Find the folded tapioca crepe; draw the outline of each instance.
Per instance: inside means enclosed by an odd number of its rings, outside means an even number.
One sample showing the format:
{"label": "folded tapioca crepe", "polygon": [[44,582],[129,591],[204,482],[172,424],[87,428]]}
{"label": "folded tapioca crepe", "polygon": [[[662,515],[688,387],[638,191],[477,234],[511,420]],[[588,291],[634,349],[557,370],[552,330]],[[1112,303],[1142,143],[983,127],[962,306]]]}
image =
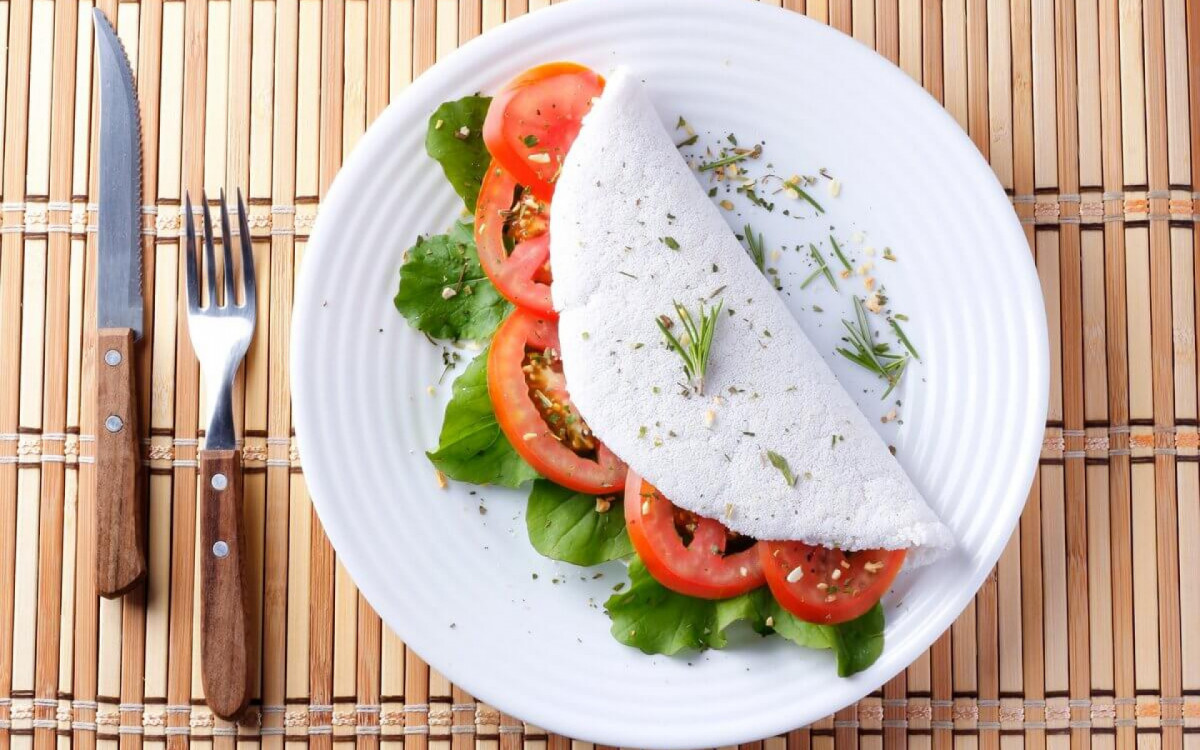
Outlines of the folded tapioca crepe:
{"label": "folded tapioca crepe", "polygon": [[[908,564],[924,564],[954,544],[952,538],[730,230],[683,159],[638,82],[626,71],[617,71],[595,103],[566,158],[555,191],[551,227],[554,307],[558,310],[562,362],[573,402],[596,436],[676,505],[725,524],[734,531],[764,540],[791,540],[844,549],[909,549]],[[667,347],[656,318],[677,318],[674,301],[691,310],[723,304],[701,393],[688,385],[678,354]]]}

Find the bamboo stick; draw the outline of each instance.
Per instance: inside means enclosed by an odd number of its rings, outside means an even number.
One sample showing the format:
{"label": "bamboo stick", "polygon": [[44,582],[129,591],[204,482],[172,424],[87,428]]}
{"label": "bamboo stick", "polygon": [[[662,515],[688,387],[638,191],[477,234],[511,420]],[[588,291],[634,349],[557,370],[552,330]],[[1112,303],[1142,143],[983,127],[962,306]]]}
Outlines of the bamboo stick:
{"label": "bamboo stick", "polygon": [[[1063,401],[1065,505],[1067,640],[1069,674],[1067,687],[1071,699],[1079,701],[1090,697],[1090,630],[1088,591],[1088,543],[1086,480],[1084,461],[1084,392],[1082,297],[1082,258],[1078,201],[1061,200],[1060,253],[1063,347]],[[1072,196],[1079,194],[1078,70],[1076,56],[1076,12],[1073,0],[1065,0],[1056,7],[1055,22],[1056,84],[1058,123],[1057,170],[1059,195]],[[1072,743],[1082,747],[1090,742],[1090,731],[1077,725],[1071,732]],[[1081,706],[1070,708],[1071,720],[1082,721],[1091,717]]]}
{"label": "bamboo stick", "polygon": [[[333,678],[335,632],[334,623],[335,608],[344,611],[335,597],[335,558],[332,547],[320,526],[315,511],[311,510],[313,523],[310,548],[309,673],[310,726],[324,726],[331,723],[330,708],[335,698]],[[319,149],[318,196],[324,198],[341,163],[343,143],[342,134],[344,31],[345,18],[343,1],[322,2],[320,19],[321,33],[321,57],[319,90],[321,95]],[[332,734],[322,733],[309,736],[309,745],[312,750],[328,750],[332,745]]]}
{"label": "bamboo stick", "polygon": [[[1113,680],[1118,719],[1128,722],[1134,716],[1129,701],[1134,697],[1132,558],[1131,538],[1130,463],[1127,454],[1129,434],[1113,432],[1111,439],[1109,482],[1110,532],[1112,568],[1113,650]],[[1115,428],[1129,428],[1129,383],[1127,342],[1125,229],[1119,222],[1107,221],[1104,225],[1108,408],[1109,422]],[[1118,0],[1099,0],[1101,141],[1104,188],[1109,195],[1124,188],[1122,132],[1121,54]],[[1122,750],[1133,747],[1135,739],[1133,729],[1127,723],[1117,729],[1117,747]],[[1105,215],[1124,216],[1123,200],[1105,200]]]}
{"label": "bamboo stick", "polygon": [[[196,489],[195,444],[199,414],[199,372],[191,347],[182,306],[184,281],[181,276],[177,296],[175,399],[176,412],[173,430],[177,436],[173,494],[171,594],[169,628],[167,701],[169,707],[189,706],[193,698],[193,624],[195,616],[196,523]],[[199,0],[189,0],[184,7],[183,107],[182,128],[178,154],[182,187],[188,189],[192,196],[200,196],[204,182],[204,118],[208,33],[208,7]],[[188,714],[173,710],[167,714],[168,727],[189,727]],[[184,750],[188,745],[187,738],[179,733],[167,736],[167,750]]]}
{"label": "bamboo stick", "polygon": [[[30,577],[36,578],[36,559],[30,559],[36,547],[36,515],[37,475],[29,468],[16,463],[0,464],[0,502],[7,506],[0,510],[0,526],[4,548],[0,555],[0,659],[0,695],[32,694],[32,657],[28,652],[33,649]],[[23,361],[28,354],[26,342],[30,336],[26,316],[40,317],[40,295],[25,297],[33,279],[40,275],[36,257],[28,258],[30,246],[22,232],[9,232],[0,241],[4,261],[0,268],[0,309],[4,309],[0,331],[0,354],[16,377],[8,376],[6,392],[0,398],[0,431],[12,445],[11,455],[16,460],[20,429],[29,423],[26,392],[30,367]],[[29,162],[26,147],[29,141],[27,123],[34,55],[29,47],[34,14],[31,2],[10,9],[11,33],[16,36],[9,48],[3,183],[4,201],[23,205],[26,195],[25,171]],[[23,209],[11,207],[5,214],[5,225],[24,225]]]}
{"label": "bamboo stick", "polygon": [[[269,354],[267,377],[267,446],[265,534],[270,541],[264,551],[262,679],[263,726],[272,733],[263,740],[264,750],[279,750],[284,746],[285,700],[291,696],[288,670],[293,649],[290,621],[296,614],[288,605],[292,590],[289,557],[295,541],[290,534],[290,492],[291,484],[289,452],[291,426],[287,362],[293,278],[292,214],[271,214],[272,226],[279,230],[271,233],[265,278],[269,286],[261,299],[269,300],[266,336]],[[255,125],[271,145],[270,184],[252,188],[252,199],[272,205],[293,206],[295,181],[299,3],[295,0],[278,0],[267,18],[257,18],[253,44],[256,55],[260,49],[272,62],[272,120]],[[262,153],[252,146],[252,154]]]}
{"label": "bamboo stick", "polygon": [[[95,234],[87,233],[79,242],[83,253],[82,320],[80,332],[80,374],[79,411],[80,453],[78,523],[75,554],[74,633],[72,652],[74,663],[72,678],[72,720],[86,726],[97,719],[99,616],[95,584],[94,513],[95,465],[89,460],[94,458],[93,442],[83,440],[84,436],[95,436],[95,389],[94,384],[96,307],[95,302],[96,276],[96,253]],[[79,66],[75,128],[76,142],[92,143],[98,136],[98,108],[91,105],[97,101],[98,81],[93,75],[92,34],[79,33]],[[98,162],[96,154],[85,147],[75,152],[73,183],[73,193],[93,198],[97,196]],[[72,745],[78,750],[94,750],[97,746],[97,731],[82,731],[75,734]],[[80,8],[82,26],[86,27],[92,9],[85,5]],[[85,211],[84,224],[94,224],[95,215]],[[5,670],[0,662],[0,682]]]}
{"label": "bamboo stick", "polygon": [[966,132],[968,127],[967,82],[966,19],[966,0],[953,0],[942,5],[942,30],[944,106]]}
{"label": "bamboo stick", "polygon": [[1162,744],[1168,750],[1182,748],[1182,727],[1176,722],[1183,717],[1176,700],[1181,696],[1180,635],[1182,625],[1180,617],[1178,507],[1174,442],[1171,438],[1175,416],[1174,324],[1171,301],[1171,240],[1167,214],[1170,165],[1167,140],[1168,130],[1166,120],[1168,113],[1165,47],[1163,43],[1165,18],[1163,0],[1147,0],[1144,5],[1145,54],[1150,222],[1151,323],[1152,327],[1154,435],[1154,493],[1157,537],[1158,623],[1160,645],[1159,680],[1161,695],[1164,699],[1162,710]]}
{"label": "bamboo stick", "polygon": [[[47,359],[42,418],[42,450],[40,526],[39,530],[36,655],[34,697],[42,702],[34,705],[34,720],[51,722],[56,718],[60,673],[64,565],[67,557],[64,547],[65,512],[67,489],[65,454],[68,402],[71,265],[71,242],[67,233],[50,232],[48,238],[48,264],[46,282],[47,316],[42,347]],[[66,203],[70,198],[71,166],[70,138],[73,134],[75,69],[71,56],[64,54],[54,58],[50,92],[53,96],[47,146],[46,196],[52,201],[47,211],[47,227],[69,221],[69,210],[50,208],[56,203]],[[76,8],[67,5],[54,7],[51,34],[56,48],[70,50],[76,46]],[[54,731],[43,725],[34,727],[34,750],[51,750],[58,743]]]}

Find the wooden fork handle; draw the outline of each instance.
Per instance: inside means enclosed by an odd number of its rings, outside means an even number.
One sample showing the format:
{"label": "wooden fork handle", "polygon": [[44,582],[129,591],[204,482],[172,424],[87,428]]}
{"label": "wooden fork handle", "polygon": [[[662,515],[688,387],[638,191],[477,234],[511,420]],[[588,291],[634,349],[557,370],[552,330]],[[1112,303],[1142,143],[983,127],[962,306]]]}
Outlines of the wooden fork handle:
{"label": "wooden fork handle", "polygon": [[251,668],[249,657],[249,593],[245,583],[245,558],[241,454],[236,450],[205,450],[198,453],[202,499],[201,508],[200,550],[202,579],[201,602],[202,614],[201,653],[203,684],[208,705],[218,717],[235,721],[244,711],[250,698]]}
{"label": "wooden fork handle", "polygon": [[96,585],[100,595],[110,598],[122,595],[142,581],[147,571],[143,486],[137,403],[136,366],[134,358],[134,331],[127,329],[99,329],[97,355],[96,495]]}

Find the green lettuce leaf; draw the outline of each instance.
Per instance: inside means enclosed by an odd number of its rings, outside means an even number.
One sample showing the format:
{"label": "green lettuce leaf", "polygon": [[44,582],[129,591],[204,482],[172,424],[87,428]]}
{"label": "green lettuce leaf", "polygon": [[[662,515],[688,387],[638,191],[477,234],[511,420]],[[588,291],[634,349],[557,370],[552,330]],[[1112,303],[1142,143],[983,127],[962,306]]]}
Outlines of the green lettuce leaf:
{"label": "green lettuce leaf", "polygon": [[466,205],[467,209],[473,213],[482,181],[491,158],[482,139],[482,129],[491,99],[483,96],[469,96],[455,101],[445,102],[434,111],[429,120],[425,144],[427,153],[441,165],[447,179]]}
{"label": "green lettuce leaf", "polygon": [[884,645],[884,616],[882,606],[877,603],[872,609],[854,620],[829,628],[832,646],[837,656],[838,676],[846,677],[870,667],[881,655]]}
{"label": "green lettuce leaf", "polygon": [[748,620],[757,632],[768,633],[764,612],[770,595],[764,588],[726,600],[704,600],[676,593],[659,584],[649,573],[640,559],[635,558],[629,567],[630,587],[606,600],[605,608],[613,622],[611,632],[620,643],[640,649],[643,653],[672,655],[686,649],[723,648],[727,642],[725,630],[737,620]]}
{"label": "green lettuce leaf", "polygon": [[[408,252],[406,261],[401,268],[399,288],[394,300],[397,310],[416,328],[433,338],[445,340],[486,340],[512,308],[510,303],[501,296],[482,271],[473,239],[472,224],[456,222],[447,234],[420,238]],[[446,289],[453,290],[453,294],[445,293]]]}
{"label": "green lettuce leaf", "polygon": [[630,588],[609,598],[604,606],[613,622],[611,632],[618,641],[647,653],[672,655],[686,649],[723,648],[728,641],[724,631],[734,622],[744,620],[757,632],[764,635],[775,633],[802,647],[834,650],[839,676],[849,676],[872,665],[882,652],[884,619],[882,607],[878,604],[865,614],[850,622],[835,626],[823,626],[800,620],[779,605],[765,587],[725,600],[705,600],[676,593],[662,586],[649,573],[639,558],[629,565]]}
{"label": "green lettuce leaf", "polygon": [[487,377],[487,350],[483,350],[453,383],[451,400],[446,409],[437,450],[426,453],[434,466],[450,478],[475,484],[487,484],[516,487],[539,476],[536,471],[517,454],[500,429],[488,394]]}
{"label": "green lettuce leaf", "polygon": [[602,513],[596,512],[596,497],[567,489],[547,480],[539,480],[534,483],[528,499],[526,519],[530,542],[539,553],[552,559],[583,566],[589,566],[625,557],[634,552],[626,530],[623,507],[619,500],[614,501],[608,511]]}

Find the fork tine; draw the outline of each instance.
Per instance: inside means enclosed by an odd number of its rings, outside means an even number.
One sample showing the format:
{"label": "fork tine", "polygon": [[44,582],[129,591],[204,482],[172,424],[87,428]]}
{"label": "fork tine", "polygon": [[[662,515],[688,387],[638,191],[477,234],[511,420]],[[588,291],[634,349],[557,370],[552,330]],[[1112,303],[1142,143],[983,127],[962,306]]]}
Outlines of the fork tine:
{"label": "fork tine", "polygon": [[220,191],[220,219],[222,231],[224,266],[224,305],[228,307],[236,304],[233,255],[231,246],[233,241],[231,233],[229,215],[223,187]]}
{"label": "fork tine", "polygon": [[203,209],[206,276],[209,294],[209,307],[214,309],[218,307],[217,294],[217,288],[215,272],[216,266],[212,222],[206,191],[202,195],[202,203]]}
{"label": "fork tine", "polygon": [[185,193],[186,244],[185,248],[186,262],[186,287],[188,310],[190,314],[199,312],[200,301],[199,278],[197,266],[197,255],[196,238],[192,205],[190,199],[190,193]]}
{"label": "fork tine", "polygon": [[239,237],[242,251],[244,291],[244,305],[247,309],[251,318],[256,316],[256,276],[253,252],[252,240],[249,229],[246,209],[240,188],[237,191],[239,227]]}

